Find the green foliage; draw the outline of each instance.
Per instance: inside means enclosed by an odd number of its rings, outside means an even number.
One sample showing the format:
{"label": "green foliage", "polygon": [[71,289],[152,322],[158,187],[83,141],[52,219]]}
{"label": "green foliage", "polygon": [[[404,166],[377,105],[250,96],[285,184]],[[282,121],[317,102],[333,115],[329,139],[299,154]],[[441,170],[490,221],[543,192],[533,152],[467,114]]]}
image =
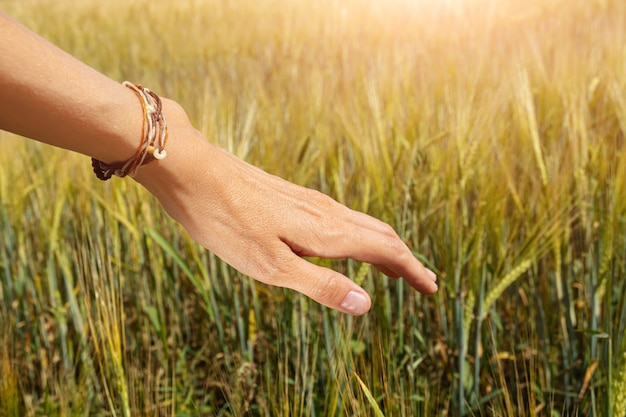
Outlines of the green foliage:
{"label": "green foliage", "polygon": [[623,64],[626,4],[617,0],[487,1],[436,2],[331,0],[257,1],[182,0],[177,2],[0,0],[2,8],[44,36],[114,79],[140,82],[159,94],[179,100],[208,139],[272,173],[325,192],[345,204],[391,222],[417,255],[441,277],[439,294],[428,298],[362,264],[348,260],[320,261],[353,277],[374,296],[373,311],[361,318],[345,317],[288,290],[266,287],[238,273],[190,240],[145,191],[128,179],[102,184],[90,173],[87,159],[0,132],[3,150],[0,156],[0,415],[189,416],[311,416],[580,415],[621,417],[624,381],[626,310],[626,68]]}

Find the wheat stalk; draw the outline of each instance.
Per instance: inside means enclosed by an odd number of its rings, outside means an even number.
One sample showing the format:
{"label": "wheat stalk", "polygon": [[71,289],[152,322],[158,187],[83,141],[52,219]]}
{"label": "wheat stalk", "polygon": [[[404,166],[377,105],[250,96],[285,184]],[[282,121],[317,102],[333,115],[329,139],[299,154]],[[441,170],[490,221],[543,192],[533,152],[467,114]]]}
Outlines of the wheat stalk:
{"label": "wheat stalk", "polygon": [[483,310],[483,315],[500,295],[518,278],[531,267],[532,263],[531,259],[526,259],[521,262],[506,275],[490,290],[485,299]]}
{"label": "wheat stalk", "polygon": [[536,113],[527,72],[521,68],[518,69],[519,75],[519,79],[518,84],[519,88],[518,92],[520,95],[521,104],[527,118],[529,133],[532,141],[533,149],[540,173],[541,181],[544,188],[548,186],[548,178],[542,150],[540,136],[537,122]]}

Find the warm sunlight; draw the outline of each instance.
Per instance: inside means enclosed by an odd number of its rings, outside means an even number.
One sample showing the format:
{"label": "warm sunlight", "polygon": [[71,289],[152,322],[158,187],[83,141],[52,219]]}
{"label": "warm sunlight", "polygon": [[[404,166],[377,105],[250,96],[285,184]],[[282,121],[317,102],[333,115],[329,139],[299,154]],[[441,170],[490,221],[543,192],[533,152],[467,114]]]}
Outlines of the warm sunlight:
{"label": "warm sunlight", "polygon": [[[143,167],[157,186],[187,191],[169,203],[196,196],[204,202],[184,211],[204,233],[188,234],[148,191],[128,177],[104,184],[93,175],[90,158],[0,132],[0,417],[118,416],[122,417],[193,416],[254,417],[437,416],[626,416],[626,0],[0,0],[0,9],[35,32],[118,84],[127,79],[181,104],[194,127],[181,130],[181,112],[167,99],[168,159]],[[89,119],[111,129],[125,120],[105,115],[119,107],[97,83],[76,82],[76,71],[63,71],[30,48],[20,48],[0,37],[0,104],[41,100],[50,110],[30,120],[59,126],[59,117],[78,96],[72,128],[63,123],[58,137],[90,142],[101,135],[75,134]],[[348,317],[298,293],[291,281],[303,278],[293,268],[307,252],[297,248],[259,272],[292,274],[283,286],[271,286],[231,267],[230,258],[253,266],[252,250],[271,254],[290,245],[292,231],[302,231],[302,243],[334,257],[304,259],[343,274],[371,295],[371,311],[360,317]],[[395,265],[417,258],[438,275],[439,291],[434,296],[417,293],[410,281],[393,278],[394,268],[379,270],[380,250],[363,250],[355,260],[340,258],[362,243],[383,242]],[[320,191],[349,208],[330,215],[311,202],[337,207],[313,191],[304,200],[285,197],[285,181]],[[238,243],[226,262],[194,240],[197,236]],[[221,151],[197,160],[206,143],[181,152],[189,135],[200,135]],[[381,240],[358,228],[348,233],[335,226],[348,219],[388,236]],[[336,285],[315,286],[331,276],[325,272],[308,280],[318,294],[337,295]],[[298,226],[281,213],[295,202],[302,209]],[[14,78],[20,93],[10,101],[1,94]],[[7,51],[20,52],[22,64],[10,68]],[[163,178],[157,168],[178,158],[179,163]],[[356,210],[380,219],[391,228],[356,217]],[[346,251],[332,253],[323,230]],[[241,239],[228,239],[229,230],[242,229]],[[200,169],[186,181],[179,176],[190,168]],[[270,185],[269,200],[253,198]],[[263,172],[276,176],[267,181],[254,180]],[[41,91],[61,84],[52,97]],[[236,157],[262,169],[243,167]],[[235,207],[244,208],[250,215],[236,215]]]}

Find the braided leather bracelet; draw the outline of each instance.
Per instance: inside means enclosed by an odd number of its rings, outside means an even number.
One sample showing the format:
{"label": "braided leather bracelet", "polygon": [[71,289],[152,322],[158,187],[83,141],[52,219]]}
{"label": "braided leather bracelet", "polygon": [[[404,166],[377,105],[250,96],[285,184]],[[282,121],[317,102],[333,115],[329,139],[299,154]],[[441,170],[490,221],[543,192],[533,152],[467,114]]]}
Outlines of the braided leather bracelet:
{"label": "braided leather bracelet", "polygon": [[160,160],[166,157],[165,147],[168,137],[168,131],[165,117],[162,113],[162,103],[159,97],[153,92],[139,84],[134,84],[126,81],[122,84],[135,92],[140,99],[142,106],[143,113],[142,140],[134,156],[126,161],[108,164],[94,158],[92,158],[92,165],[95,175],[101,180],[105,181],[109,179],[114,175],[121,177],[128,176],[135,176],[139,168],[155,160]]}

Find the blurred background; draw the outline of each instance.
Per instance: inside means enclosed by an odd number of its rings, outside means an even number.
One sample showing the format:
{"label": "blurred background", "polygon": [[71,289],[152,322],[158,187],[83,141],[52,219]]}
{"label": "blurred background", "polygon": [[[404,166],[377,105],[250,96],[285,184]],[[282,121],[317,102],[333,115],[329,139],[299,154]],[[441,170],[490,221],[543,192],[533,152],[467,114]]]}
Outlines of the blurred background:
{"label": "blurred background", "polygon": [[155,200],[131,180],[97,181],[87,159],[0,131],[0,416],[626,416],[626,269],[626,3],[620,0],[446,0],[319,0],[182,0],[178,1],[0,0],[0,8],[47,39],[115,80],[137,82],[181,103],[208,140],[275,175],[325,192],[342,203],[391,223],[419,258],[440,276],[440,291],[429,298],[363,264],[349,260],[313,260],[345,273],[373,294],[373,311],[358,319],[331,311],[292,291],[266,286],[238,273],[192,241],[162,210]]}

